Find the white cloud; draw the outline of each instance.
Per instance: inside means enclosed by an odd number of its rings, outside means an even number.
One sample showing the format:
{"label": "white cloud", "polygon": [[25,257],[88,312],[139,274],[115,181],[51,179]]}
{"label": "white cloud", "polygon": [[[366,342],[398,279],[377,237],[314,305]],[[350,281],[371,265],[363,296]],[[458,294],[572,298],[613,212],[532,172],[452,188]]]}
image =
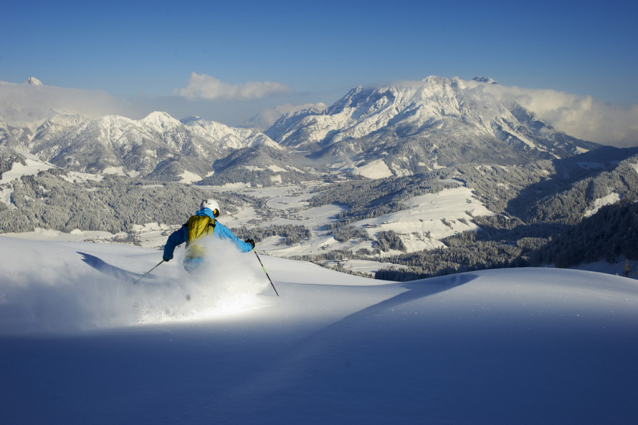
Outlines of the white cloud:
{"label": "white cloud", "polygon": [[9,123],[25,123],[43,120],[57,114],[80,115],[92,117],[114,114],[130,116],[140,114],[136,107],[122,99],[116,98],[103,91],[97,91],[54,87],[52,86],[0,82],[0,118]]}
{"label": "white cloud", "polygon": [[589,96],[583,96],[547,89],[528,89],[516,87],[508,87],[496,84],[483,84],[472,81],[463,81],[466,90],[479,92],[484,95],[491,96],[500,101],[512,100],[532,111],[555,128],[577,138],[613,146],[621,147],[638,146],[638,105],[624,106],[598,101]]}
{"label": "white cloud", "polygon": [[186,87],[175,91],[180,95],[190,100],[204,99],[209,100],[221,99],[228,100],[244,100],[261,98],[272,94],[288,92],[292,89],[287,85],[275,82],[250,82],[238,85],[232,85],[225,83],[214,77],[204,74],[198,74],[193,72]]}

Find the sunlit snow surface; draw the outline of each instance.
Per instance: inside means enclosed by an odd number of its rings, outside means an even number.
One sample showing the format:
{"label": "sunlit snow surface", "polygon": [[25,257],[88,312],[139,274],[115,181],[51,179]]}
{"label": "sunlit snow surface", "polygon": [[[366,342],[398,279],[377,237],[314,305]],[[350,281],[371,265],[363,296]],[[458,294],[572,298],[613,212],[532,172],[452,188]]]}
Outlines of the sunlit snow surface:
{"label": "sunlit snow surface", "polygon": [[638,286],[634,280],[588,272],[550,269],[512,269],[467,273],[407,283],[386,283],[337,273],[306,263],[261,256],[282,297],[276,297],[253,252],[241,255],[231,246],[218,247],[213,264],[197,276],[186,275],[180,264],[182,252],[136,285],[131,282],[160,261],[161,252],[130,246],[64,242],[33,242],[0,236],[0,424],[62,423],[67,424],[103,423],[274,424],[567,424],[638,424]]}
{"label": "sunlit snow surface", "polygon": [[175,259],[164,264],[149,276],[135,283],[138,278],[161,260],[161,253],[127,246],[110,246],[98,244],[59,242],[27,242],[11,238],[0,238],[0,249],[6,262],[2,267],[3,281],[0,287],[0,305],[7,308],[0,310],[0,334],[20,334],[26,332],[69,332],[169,322],[194,321],[241,313],[261,306],[258,294],[269,285],[254,255],[241,254],[231,243],[215,241],[215,255],[212,261],[203,265],[196,273],[187,274],[181,266],[184,250],[177,250]]}

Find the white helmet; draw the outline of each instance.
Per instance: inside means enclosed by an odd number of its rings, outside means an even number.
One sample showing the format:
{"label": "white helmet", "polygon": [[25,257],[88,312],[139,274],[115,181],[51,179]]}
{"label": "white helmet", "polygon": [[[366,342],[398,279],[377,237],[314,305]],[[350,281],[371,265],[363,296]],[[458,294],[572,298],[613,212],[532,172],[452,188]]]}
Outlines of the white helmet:
{"label": "white helmet", "polygon": [[214,213],[215,217],[219,216],[221,211],[219,205],[216,201],[212,199],[210,199],[202,201],[200,208],[202,209],[207,208],[211,210]]}

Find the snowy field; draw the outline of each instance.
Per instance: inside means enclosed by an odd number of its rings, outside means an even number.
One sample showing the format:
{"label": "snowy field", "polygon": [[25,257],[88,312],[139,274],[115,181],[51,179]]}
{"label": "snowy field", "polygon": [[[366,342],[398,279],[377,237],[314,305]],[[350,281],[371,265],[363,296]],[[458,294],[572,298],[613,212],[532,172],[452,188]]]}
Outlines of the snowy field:
{"label": "snowy field", "polygon": [[262,255],[262,259],[281,296],[276,298],[253,253],[239,254],[233,249],[216,249],[215,264],[198,276],[186,276],[176,258],[136,285],[131,282],[162,259],[157,251],[134,246],[72,242],[37,242],[0,236],[0,424],[414,424],[638,424],[638,285],[634,280],[591,272],[530,268],[475,272],[406,283],[387,283],[336,273],[315,265]]}

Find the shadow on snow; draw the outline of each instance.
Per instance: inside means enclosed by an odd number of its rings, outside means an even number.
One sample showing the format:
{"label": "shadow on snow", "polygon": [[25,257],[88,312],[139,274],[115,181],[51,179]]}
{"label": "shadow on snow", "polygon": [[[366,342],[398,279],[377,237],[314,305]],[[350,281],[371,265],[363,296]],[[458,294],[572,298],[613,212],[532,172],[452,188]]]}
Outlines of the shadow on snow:
{"label": "shadow on snow", "polygon": [[[96,256],[78,251],[77,253],[83,256],[82,261],[96,270],[106,275],[128,283],[134,283],[143,274],[128,271],[109,264]],[[149,275],[145,278],[155,279],[154,275]]]}

